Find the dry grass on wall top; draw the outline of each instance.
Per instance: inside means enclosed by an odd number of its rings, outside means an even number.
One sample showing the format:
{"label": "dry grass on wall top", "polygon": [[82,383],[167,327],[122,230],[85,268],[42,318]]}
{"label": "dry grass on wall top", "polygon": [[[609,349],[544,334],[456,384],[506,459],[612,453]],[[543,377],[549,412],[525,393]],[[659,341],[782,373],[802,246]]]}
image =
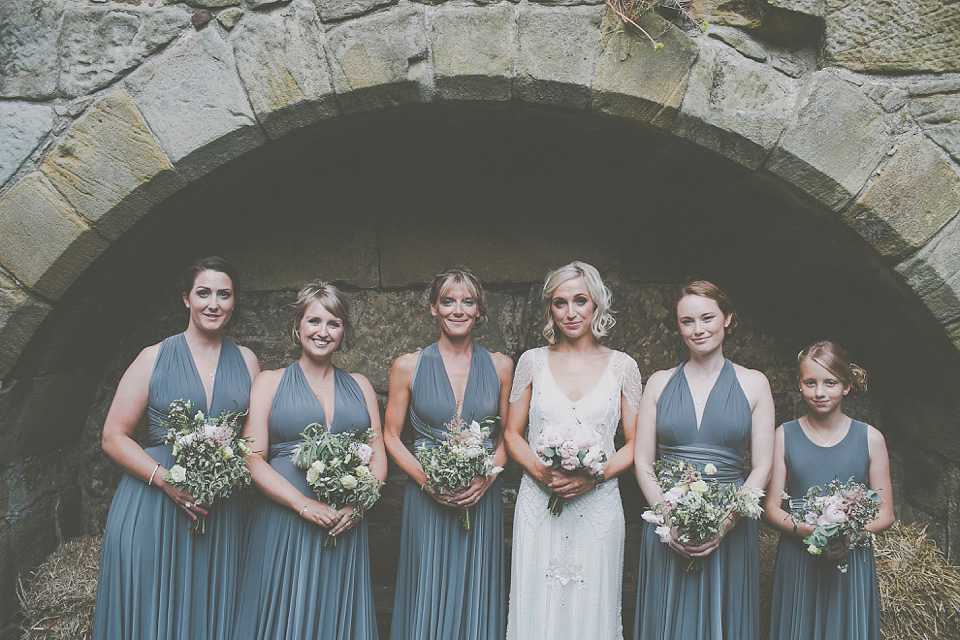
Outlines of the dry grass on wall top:
{"label": "dry grass on wall top", "polygon": [[[960,567],[947,564],[942,553],[927,534],[925,525],[905,525],[897,522],[890,530],[878,536],[875,547],[880,594],[882,636],[887,640],[960,640]],[[28,583],[20,589],[21,608],[25,618],[23,640],[89,640],[91,634],[101,538],[85,537],[66,542],[37,569]],[[760,547],[761,563],[761,636],[766,637],[770,608],[770,598],[778,535],[765,527],[761,527]]]}
{"label": "dry grass on wall top", "polygon": [[23,640],[87,640],[91,639],[101,543],[101,536],[72,539],[62,544],[34,573],[26,585],[21,579],[19,594],[22,614],[25,618]]}

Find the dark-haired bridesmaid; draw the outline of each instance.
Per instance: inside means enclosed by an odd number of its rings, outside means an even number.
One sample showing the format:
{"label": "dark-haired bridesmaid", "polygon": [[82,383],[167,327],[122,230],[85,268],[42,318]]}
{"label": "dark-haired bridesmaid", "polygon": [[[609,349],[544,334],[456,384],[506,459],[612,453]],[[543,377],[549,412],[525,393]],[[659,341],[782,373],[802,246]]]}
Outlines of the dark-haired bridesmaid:
{"label": "dark-haired bridesmaid", "polygon": [[[246,458],[254,481],[263,495],[252,505],[243,548],[243,566],[234,640],[378,640],[370,574],[367,526],[360,505],[347,505],[338,509],[318,500],[307,483],[305,471],[295,466],[292,457],[306,427],[316,422],[333,433],[373,430],[371,471],[382,482],[387,469],[375,392],[365,376],[335,367],[331,359],[336,351],[351,347],[353,329],[350,299],[335,286],[319,281],[305,286],[299,293],[288,322],[290,337],[301,348],[300,358],[284,369],[263,372],[251,390],[250,414],[243,434],[254,438],[253,453]],[[324,545],[331,536],[338,543]]]}
{"label": "dark-haired bridesmaid", "polygon": [[[393,459],[409,477],[405,492],[399,569],[391,633],[391,640],[503,640],[505,617],[502,494],[497,477],[477,477],[464,489],[448,494],[431,492],[423,468],[399,438],[408,415],[417,436],[416,445],[434,446],[457,413],[466,421],[505,414],[513,367],[508,356],[490,352],[472,343],[474,329],[486,319],[482,286],[470,271],[463,267],[445,270],[434,279],[429,293],[430,312],[437,319],[441,335],[437,342],[420,351],[398,357],[391,370],[384,441]],[[486,444],[498,466],[504,466],[507,458],[498,432]],[[459,514],[464,506],[473,510],[471,529],[462,529]]]}
{"label": "dark-haired bridesmaid", "polygon": [[[677,367],[652,374],[641,402],[634,465],[641,491],[651,506],[663,499],[654,475],[654,460],[689,461],[701,468],[713,463],[717,481],[763,489],[768,481],[773,451],[774,405],[768,381],[761,372],[737,365],[723,357],[723,341],[738,321],[729,297],[715,284],[703,280],[688,282],[680,291],[674,306],[679,330],[691,357]],[[759,635],[759,546],[756,522],[730,514],[724,521],[724,529],[716,538],[694,546],[680,541],[674,527],[669,544],[662,543],[651,522],[643,525],[635,633],[636,640],[756,640]],[[687,571],[691,558],[700,558],[701,570]]]}
{"label": "dark-haired bridesmaid", "polygon": [[[255,354],[225,338],[224,330],[231,318],[240,286],[235,270],[219,257],[198,259],[183,274],[182,300],[189,314],[187,329],[143,350],[126,371],[119,384],[103,428],[102,448],[125,472],[113,498],[103,538],[93,632],[96,640],[156,640],[160,638],[189,638],[193,640],[229,640],[236,611],[236,594],[242,533],[241,508],[237,495],[211,506],[197,503],[193,496],[172,486],[162,478],[175,461],[171,445],[163,444],[166,417],[171,401],[185,398],[207,414],[246,410],[252,381],[260,371]],[[149,423],[146,439],[141,447],[131,435],[145,412]],[[208,515],[205,534],[191,535],[188,525],[200,515]]]}
{"label": "dark-haired bridesmaid", "polygon": [[[813,486],[824,486],[836,479],[845,482],[850,478],[878,492],[882,499],[878,516],[866,526],[871,533],[881,532],[893,524],[894,516],[888,454],[882,434],[873,427],[849,417],[842,412],[842,401],[847,395],[856,396],[866,392],[867,380],[864,370],[850,361],[846,351],[836,343],[824,341],[809,346],[798,355],[798,379],[800,390],[808,409],[804,416],[783,425],[776,430],[773,471],[765,502],[764,520],[781,532],[773,588],[770,639],[789,638],[795,640],[876,640],[880,639],[878,593],[873,550],[871,545],[849,549],[849,540],[838,541],[828,546],[827,559],[809,554],[802,540],[814,531],[805,521],[794,525],[780,498],[785,490],[792,498],[787,506],[792,508]],[[847,560],[847,571],[842,573],[837,567],[837,560]]]}

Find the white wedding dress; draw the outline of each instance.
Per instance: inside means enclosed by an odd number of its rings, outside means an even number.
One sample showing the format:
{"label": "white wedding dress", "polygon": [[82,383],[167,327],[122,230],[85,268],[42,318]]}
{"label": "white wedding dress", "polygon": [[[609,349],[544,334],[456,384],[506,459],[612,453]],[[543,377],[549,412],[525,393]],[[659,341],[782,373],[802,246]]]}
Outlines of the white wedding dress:
{"label": "white wedding dress", "polygon": [[[526,472],[520,484],[514,519],[511,586],[506,636],[508,640],[577,639],[619,640],[623,638],[621,615],[624,533],[624,517],[617,480],[613,479],[577,498],[567,501],[559,518],[548,512],[549,491]],[[609,458],[614,451],[614,437],[620,420],[622,395],[632,410],[638,411],[641,388],[640,374],[636,362],[625,353],[614,351],[606,369],[592,390],[577,402],[569,401],[553,379],[547,361],[547,348],[543,347],[525,352],[519,360],[510,399],[513,403],[528,385],[532,384],[527,440],[533,448],[544,425],[569,423],[575,417],[583,426],[596,428],[602,439],[603,450]]]}

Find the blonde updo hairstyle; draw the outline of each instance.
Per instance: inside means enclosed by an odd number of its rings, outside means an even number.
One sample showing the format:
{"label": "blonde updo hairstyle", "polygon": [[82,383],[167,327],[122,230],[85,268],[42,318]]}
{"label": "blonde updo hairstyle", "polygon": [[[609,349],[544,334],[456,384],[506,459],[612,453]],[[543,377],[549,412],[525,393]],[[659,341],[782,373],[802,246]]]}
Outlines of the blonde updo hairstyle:
{"label": "blonde updo hairstyle", "polygon": [[299,325],[311,303],[317,301],[329,312],[341,320],[344,329],[342,338],[337,350],[347,351],[353,346],[354,328],[352,318],[352,304],[347,296],[334,285],[321,281],[315,281],[304,286],[299,292],[295,301],[291,306],[291,311],[288,317],[287,328],[290,337],[297,346],[301,346],[301,337],[299,333]]}
{"label": "blonde updo hairstyle", "polygon": [[864,369],[851,362],[846,350],[838,344],[830,341],[819,341],[803,349],[798,355],[798,382],[801,382],[799,368],[802,363],[808,360],[817,364],[824,368],[842,384],[850,387],[849,395],[854,397],[862,395],[867,392],[867,375]]}
{"label": "blonde updo hairstyle", "polygon": [[565,282],[579,277],[583,278],[591,298],[596,305],[591,322],[591,330],[595,338],[600,339],[607,335],[616,322],[613,316],[615,312],[612,308],[612,293],[604,284],[596,268],[586,263],[574,261],[547,274],[543,287],[542,294],[543,311],[545,323],[541,333],[550,345],[554,344],[560,339],[560,334],[556,326],[551,308],[553,295],[557,288]]}
{"label": "blonde updo hairstyle", "polygon": [[680,289],[674,301],[674,313],[679,324],[679,317],[678,308],[682,299],[689,295],[701,296],[715,301],[724,317],[730,319],[729,324],[725,326],[725,337],[730,336],[738,325],[738,317],[731,300],[723,290],[715,284],[706,280],[696,280],[690,279]]}
{"label": "blonde updo hairstyle", "polygon": [[429,292],[429,304],[436,307],[440,299],[448,294],[455,284],[462,284],[473,298],[477,305],[478,315],[474,326],[481,326],[487,319],[487,312],[482,285],[470,269],[462,266],[455,266],[447,269],[436,275],[431,284]]}

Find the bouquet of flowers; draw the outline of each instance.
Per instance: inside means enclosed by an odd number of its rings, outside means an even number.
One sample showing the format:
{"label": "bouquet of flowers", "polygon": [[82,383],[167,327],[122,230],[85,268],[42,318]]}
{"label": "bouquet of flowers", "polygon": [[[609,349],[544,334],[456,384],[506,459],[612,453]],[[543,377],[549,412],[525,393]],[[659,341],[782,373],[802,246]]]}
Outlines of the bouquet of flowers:
{"label": "bouquet of flowers", "polygon": [[[496,416],[484,418],[480,423],[473,419],[469,425],[460,416],[456,416],[445,425],[446,429],[441,440],[435,446],[429,447],[420,444],[415,453],[427,476],[427,483],[431,491],[445,493],[454,492],[464,488],[476,477],[487,477],[494,476],[502,471],[502,467],[495,465],[492,454],[484,447],[484,440],[490,437],[491,427],[500,418]],[[471,528],[470,509],[463,507],[460,515],[461,525],[465,531]]]}
{"label": "bouquet of flowers", "polygon": [[[717,471],[715,465],[709,463],[701,470],[688,461],[669,462],[659,459],[655,464],[655,474],[662,493],[662,500],[641,515],[644,520],[656,525],[656,533],[665,544],[671,541],[671,527],[677,527],[679,541],[686,544],[698,545],[714,538],[724,530],[723,522],[733,512],[754,519],[758,518],[762,512],[760,501],[765,492],[761,489],[724,483],[711,478]],[[692,558],[686,570],[700,569],[699,558]]]}
{"label": "bouquet of flowers", "polygon": [[[791,519],[795,524],[804,523],[814,526],[814,531],[804,539],[808,552],[814,555],[821,555],[832,540],[843,540],[849,535],[849,548],[868,545],[869,536],[864,536],[867,524],[877,517],[881,500],[879,494],[862,484],[857,483],[851,478],[843,484],[837,477],[825,487],[819,486],[811,487],[801,501],[802,505],[791,511]],[[836,563],[841,572],[846,573],[848,566],[846,557]],[[789,500],[789,496],[784,492],[782,496]]]}
{"label": "bouquet of flowers", "polygon": [[[244,457],[252,452],[248,446],[253,439],[239,437],[241,421],[247,412],[223,412],[217,417],[207,416],[201,411],[194,412],[192,402],[178,398],[171,403],[168,415],[168,429],[164,441],[172,446],[176,462],[163,477],[178,489],[190,493],[198,503],[213,503],[218,499],[228,497],[237,488],[249,485],[252,480]],[[191,524],[191,532],[197,534],[205,533],[205,517],[201,515]]]}
{"label": "bouquet of flowers", "polygon": [[[566,424],[558,425],[546,425],[539,435],[535,452],[544,464],[555,470],[574,472],[583,468],[590,474],[596,476],[601,470],[601,464],[608,459],[601,448],[601,438],[594,429],[584,427],[578,420]],[[548,502],[549,513],[557,517],[562,513],[566,499],[553,493]]]}
{"label": "bouquet of flowers", "polygon": [[[330,432],[322,425],[315,423],[307,426],[301,434],[304,441],[295,448],[293,455],[293,464],[306,471],[306,481],[318,498],[337,510],[349,504],[355,505],[350,517],[355,520],[362,519],[364,510],[373,506],[380,496],[379,490],[381,483],[368,466],[374,452],[370,444],[375,437],[370,429],[360,432],[351,430],[335,434]],[[323,546],[336,546],[338,539],[327,536]]]}

